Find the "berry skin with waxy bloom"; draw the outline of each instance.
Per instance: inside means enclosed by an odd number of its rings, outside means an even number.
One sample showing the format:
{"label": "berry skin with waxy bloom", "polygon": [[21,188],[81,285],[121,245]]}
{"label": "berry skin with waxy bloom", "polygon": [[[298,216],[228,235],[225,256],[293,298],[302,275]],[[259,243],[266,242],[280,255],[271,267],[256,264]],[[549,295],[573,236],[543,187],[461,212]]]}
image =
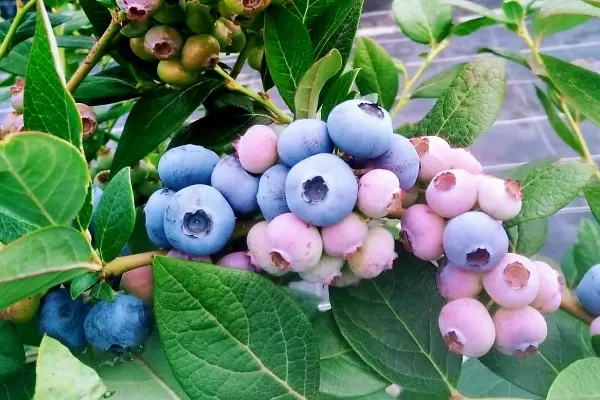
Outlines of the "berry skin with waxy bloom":
{"label": "berry skin with waxy bloom", "polygon": [[299,274],[302,279],[308,282],[317,283],[321,283],[326,285],[330,285],[342,276],[341,270],[345,263],[344,259],[340,257],[333,257],[326,254],[323,254],[317,265],[307,271],[301,272]]}
{"label": "berry skin with waxy bloom", "polygon": [[474,207],[477,201],[478,189],[479,180],[466,171],[454,169],[456,170],[446,170],[437,174],[429,184],[426,191],[426,196],[427,204],[439,215],[446,218],[453,218],[469,211]]}
{"label": "berry skin with waxy bloom", "polygon": [[325,252],[327,255],[347,258],[361,247],[368,234],[369,229],[367,224],[357,213],[351,213],[341,221],[333,225],[322,228],[321,233]]}
{"label": "berry skin with waxy bloom", "polygon": [[562,301],[565,282],[562,273],[549,265],[541,261],[534,261],[534,263],[538,268],[540,276],[540,286],[538,294],[535,300],[530,305],[541,313],[546,314],[551,313],[559,309]]}
{"label": "berry skin with waxy bloom", "polygon": [[192,185],[177,192],[172,198],[168,205],[164,215],[164,223],[165,235],[172,246],[179,250],[192,255],[210,255],[220,250],[226,245],[232,234],[235,224],[235,216],[233,210],[220,192],[214,188],[206,185]]}
{"label": "berry skin with waxy bloom", "polygon": [[161,80],[169,85],[176,87],[186,87],[196,82],[199,73],[186,70],[180,60],[174,59],[169,60],[163,60],[158,63],[157,70],[157,74]]}
{"label": "berry skin with waxy bloom", "polygon": [[285,192],[285,182],[290,169],[282,164],[276,164],[263,173],[259,181],[258,191],[256,197],[261,212],[268,222],[279,215],[290,212],[287,202]]}
{"label": "berry skin with waxy bloom", "polygon": [[167,25],[159,25],[149,29],[144,36],[144,45],[147,52],[153,54],[156,59],[161,60],[167,60],[177,58],[181,52],[183,45],[183,38],[177,30]]}
{"label": "berry skin with waxy bloom", "polygon": [[451,149],[449,144],[442,138],[435,136],[427,136],[409,139],[418,153],[420,166],[418,178],[424,182],[430,182],[436,174],[442,171],[450,169],[451,165],[448,159],[448,154]]}
{"label": "berry skin with waxy bloom", "polygon": [[200,146],[189,144],[173,148],[164,153],[159,162],[158,167],[158,171],[161,181],[168,187],[173,190],[179,190],[195,184],[209,184],[211,179],[212,172],[220,159],[218,155],[212,151]]}
{"label": "berry skin with waxy bloom", "polygon": [[493,320],[485,306],[475,299],[469,298],[460,298],[447,303],[442,309],[439,316],[439,328],[445,343],[451,352],[473,358],[477,358],[482,356],[489,352],[493,345],[496,337],[496,330]]}
{"label": "berry skin with waxy bloom", "polygon": [[445,220],[434,212],[429,206],[422,204],[417,204],[408,208],[402,217],[401,229],[401,234],[402,242],[406,251],[411,252],[420,259],[428,261],[436,260],[442,256],[443,252],[443,234],[445,227]]}
{"label": "berry skin with waxy bloom", "polygon": [[476,272],[468,271],[457,267],[450,263],[445,262],[438,272],[437,277],[437,286],[440,293],[447,301],[451,301],[461,298],[476,298],[483,289],[482,275]]}
{"label": "berry skin with waxy bloom", "polygon": [[508,237],[501,223],[482,212],[471,211],[450,220],[447,224],[443,234],[443,245],[446,256],[450,262],[461,268],[478,272],[486,272],[495,267],[507,253],[509,244]]}
{"label": "berry skin with waxy bloom", "polygon": [[152,268],[151,264],[125,272],[122,276],[120,283],[120,288],[124,290],[129,294],[142,300],[147,304],[152,305],[153,299],[153,277]]}
{"label": "berry skin with waxy bloom", "polygon": [[289,271],[281,269],[274,264],[271,254],[270,246],[267,235],[268,222],[262,221],[253,226],[247,234],[247,240],[248,254],[250,257],[252,264],[273,276],[281,276],[287,273]]}
{"label": "berry skin with waxy bloom", "polygon": [[145,205],[144,209],[146,232],[151,242],[157,246],[163,248],[170,248],[171,246],[165,235],[164,224],[164,215],[167,207],[175,192],[168,189],[160,189],[152,194]]}
{"label": "berry skin with waxy bloom", "polygon": [[255,174],[261,174],[276,163],[278,158],[277,151],[277,143],[278,139],[276,134],[270,127],[263,125],[254,125],[246,131],[246,133],[237,141],[233,143],[241,164],[246,171]]}
{"label": "berry skin with waxy bloom", "polygon": [[368,166],[372,168],[386,169],[394,173],[399,179],[401,189],[405,191],[409,190],[415,186],[419,172],[419,156],[416,150],[409,140],[399,135],[393,135],[391,139],[388,147],[384,154],[374,159],[369,161]]}
{"label": "berry skin with waxy bloom", "polygon": [[505,180],[489,176],[481,176],[480,179],[478,193],[478,203],[482,211],[496,219],[504,221],[508,220],[517,216],[521,210],[522,204],[522,198],[521,185],[517,182],[509,179]]}
{"label": "berry skin with waxy bloom", "polygon": [[600,335],[600,317],[598,317],[594,319],[590,325],[590,332],[591,336]]}
{"label": "berry skin with waxy bloom", "polygon": [[323,153],[312,156],[300,162],[291,168],[286,180],[285,189],[286,199],[290,210],[301,219],[313,225],[323,227],[338,223],[351,213],[356,203],[358,194],[358,186],[355,175],[348,165],[340,158],[332,154]]}
{"label": "berry skin with waxy bloom", "polygon": [[292,167],[301,161],[316,154],[325,153],[332,153],[334,146],[327,131],[327,126],[325,122],[314,119],[301,119],[293,122],[287,127],[283,131],[279,138],[277,146],[278,154],[282,162],[289,167]]}
{"label": "berry skin with waxy bloom", "polygon": [[586,311],[594,316],[600,316],[600,264],[597,264],[589,269],[584,275],[575,290],[575,294],[581,304]]}
{"label": "berry skin with waxy bloom", "polygon": [[197,256],[191,255],[183,252],[176,249],[172,249],[167,252],[167,257],[192,261],[199,261],[207,263],[212,263],[212,261],[211,257],[207,255]]}
{"label": "berry skin with waxy bloom", "polygon": [[358,209],[364,214],[369,217],[376,218],[381,218],[387,216],[391,211],[395,211],[401,208],[401,192],[398,179],[395,174],[390,171],[382,169],[374,169],[362,176],[359,181],[357,204]]}
{"label": "berry skin with waxy bloom", "polygon": [[472,174],[473,175],[477,175],[483,173],[483,168],[481,164],[468,150],[461,148],[455,148],[450,150],[447,156],[447,160],[449,161],[451,169],[462,169]]}
{"label": "berry skin with waxy bloom", "polygon": [[72,300],[68,289],[53,289],[42,299],[40,309],[38,315],[38,329],[41,334],[45,334],[59,341],[71,350],[75,350],[83,348],[86,344],[86,340],[84,332],[84,322],[89,310],[88,306],[79,299]]}
{"label": "berry skin with waxy bloom", "polygon": [[348,258],[348,264],[356,276],[366,279],[371,279],[381,274],[382,272],[393,268],[393,262],[398,256],[395,252],[395,243],[392,234],[386,229],[378,226],[374,226],[369,229],[367,236],[361,247]]}
{"label": "berry skin with waxy bloom", "polygon": [[259,178],[252,175],[243,169],[237,157],[230,155],[220,160],[213,170],[211,177],[211,186],[220,191],[232,208],[236,213],[245,214],[251,213],[258,210],[257,196],[259,185]]}
{"label": "berry skin with waxy bloom", "polygon": [[496,336],[495,347],[502,353],[508,355],[513,355],[519,358],[523,358],[536,352],[540,345],[547,338],[547,324],[542,314],[531,307],[527,306],[523,308],[515,310],[501,308],[495,312],[493,319],[496,331]]}
{"label": "berry skin with waxy bloom", "polygon": [[247,251],[239,251],[237,252],[229,253],[217,261],[217,264],[226,267],[241,269],[251,271],[255,271],[256,267],[252,264],[251,257],[249,256]]}

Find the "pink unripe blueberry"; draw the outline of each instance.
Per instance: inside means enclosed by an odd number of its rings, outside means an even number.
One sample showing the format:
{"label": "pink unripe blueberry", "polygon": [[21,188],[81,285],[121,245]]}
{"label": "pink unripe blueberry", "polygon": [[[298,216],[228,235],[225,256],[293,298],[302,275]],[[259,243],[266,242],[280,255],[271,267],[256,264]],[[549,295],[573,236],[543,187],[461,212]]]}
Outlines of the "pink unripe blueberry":
{"label": "pink unripe blueberry", "polygon": [[442,309],[439,316],[439,328],[445,343],[451,352],[469,357],[477,358],[486,354],[493,346],[496,334],[494,323],[486,307],[477,300],[469,298],[462,298],[452,301],[445,305]]}
{"label": "pink unripe blueberry", "polygon": [[24,124],[23,115],[16,112],[7,113],[2,122],[2,132],[3,134],[19,132],[24,130]]}
{"label": "pink unripe blueberry", "polygon": [[442,138],[435,136],[428,136],[424,137],[419,137],[410,139],[419,156],[420,166],[418,179],[424,182],[430,182],[436,174],[444,170],[450,169],[451,166],[448,160],[448,154],[451,149],[449,144]]}
{"label": "pink unripe blueberry", "polygon": [[96,133],[98,125],[95,112],[92,107],[82,103],[76,103],[77,107],[80,114],[83,129],[82,133],[84,141],[90,138]]}
{"label": "pink unripe blueberry", "polygon": [[143,22],[147,20],[147,18],[155,14],[160,8],[162,4],[162,0],[117,0],[117,4],[119,8],[127,13],[127,18],[132,21]]}
{"label": "pink unripe blueberry", "polygon": [[483,289],[482,278],[481,274],[472,271],[468,271],[457,267],[447,261],[439,270],[437,276],[437,282],[438,290],[442,296],[448,301],[455,300],[461,298],[476,298]]}
{"label": "pink unripe blueberry", "polygon": [[407,251],[411,252],[420,259],[429,261],[439,259],[443,253],[443,234],[445,226],[445,220],[434,212],[431,207],[421,204],[417,204],[408,208],[405,212],[402,218],[401,229],[401,236],[404,247]]}
{"label": "pink unripe blueberry", "polygon": [[591,336],[598,335],[600,335],[600,317],[598,317],[594,319],[590,325],[590,332]]}
{"label": "pink unripe blueberry", "polygon": [[334,279],[330,285],[336,287],[342,287],[357,286],[362,279],[353,273],[350,267],[346,263],[341,271],[341,276]]}
{"label": "pink unripe blueberry", "polygon": [[144,37],[144,46],[147,52],[151,53],[159,60],[175,59],[180,53],[183,46],[183,38],[177,30],[169,26],[163,25],[158,25],[148,30]]}
{"label": "pink unripe blueberry", "polygon": [[14,86],[10,87],[11,95],[11,104],[16,113],[23,113],[23,101],[25,82],[23,78],[17,78],[15,82]]}
{"label": "pink unripe blueberry", "polygon": [[426,191],[426,196],[427,204],[439,215],[446,218],[452,218],[464,213],[472,209],[477,201],[478,185],[478,180],[466,171],[457,169],[443,171],[437,174],[430,183]]}
{"label": "pink unripe blueberry", "polygon": [[479,174],[483,172],[483,168],[480,162],[468,151],[462,148],[450,149],[447,155],[447,159],[452,169],[462,169],[474,175]]}
{"label": "pink unripe blueberry", "polygon": [[279,268],[274,264],[270,253],[270,248],[267,233],[268,222],[262,221],[253,226],[247,234],[247,240],[248,254],[250,257],[252,264],[273,276],[281,276],[287,273],[287,270],[283,270]]}
{"label": "pink unripe blueberry", "polygon": [[479,180],[478,199],[478,203],[482,211],[496,219],[504,221],[516,217],[521,210],[522,204],[522,198],[521,185],[517,182],[509,179],[505,180],[489,176],[481,176]]}
{"label": "pink unripe blueberry", "polygon": [[527,306],[521,309],[513,310],[502,308],[498,309],[494,315],[493,319],[496,330],[496,338],[495,347],[502,353],[508,355],[514,355],[519,358],[523,358],[536,352],[539,346],[547,338],[547,324],[542,314],[531,307]]}
{"label": "pink unripe blueberry", "polygon": [[527,258],[523,256],[513,253],[507,253],[497,266],[483,276],[483,285],[489,296],[497,303],[501,306],[508,309],[520,309],[532,303],[536,298],[539,292],[540,286],[540,273],[537,265]]}
{"label": "pink unripe blueberry", "polygon": [[323,242],[324,250],[328,255],[343,257],[347,258],[361,247],[367,236],[368,230],[368,224],[355,213],[351,213],[341,221],[339,223],[322,228],[321,234]]}
{"label": "pink unripe blueberry", "polygon": [[359,183],[357,205],[358,209],[367,216],[374,218],[381,218],[386,216],[391,211],[401,207],[401,199],[400,182],[394,173],[390,171],[382,169],[375,169],[370,171],[361,177]]}
{"label": "pink unripe blueberry", "polygon": [[276,163],[278,159],[277,146],[278,139],[276,134],[270,127],[262,125],[254,125],[246,131],[246,133],[234,144],[242,167],[248,172],[256,174],[261,174]]}
{"label": "pink unripe blueberry", "polygon": [[387,229],[378,226],[370,227],[365,240],[360,248],[348,258],[348,263],[354,274],[362,278],[368,279],[373,278],[381,274],[382,272],[393,268],[393,261],[399,256],[395,252],[395,242],[393,236]]}
{"label": "pink unripe blueberry", "polygon": [[250,256],[247,251],[239,251],[237,252],[230,253],[218,260],[217,264],[222,266],[253,271],[257,268],[252,264]]}
{"label": "pink unripe blueberry", "polygon": [[326,254],[323,254],[317,265],[306,271],[302,272],[299,274],[302,279],[308,282],[317,283],[321,283],[326,285],[330,285],[342,276],[341,270],[345,263],[345,260],[341,257],[333,257]]}
{"label": "pink unripe blueberry", "polygon": [[308,270],[315,266],[321,257],[323,249],[323,243],[321,237],[317,228],[301,220],[292,213],[285,213],[276,217],[268,224],[267,231],[267,235],[271,257],[274,264],[279,268],[286,271],[303,272]]}
{"label": "pink unripe blueberry", "polygon": [[129,294],[142,300],[148,304],[152,304],[153,296],[153,282],[152,265],[147,265],[142,267],[131,270],[124,273],[121,278],[120,287]]}
{"label": "pink unripe blueberry", "polygon": [[207,255],[197,256],[191,255],[181,251],[175,249],[171,249],[167,254],[168,257],[187,260],[194,261],[200,261],[208,263],[212,263],[212,262],[211,258]]}
{"label": "pink unripe blueberry", "polygon": [[560,271],[556,270],[546,263],[539,261],[534,261],[534,263],[538,268],[540,279],[540,286],[538,294],[534,301],[530,305],[541,313],[544,314],[551,313],[559,309],[562,301],[564,286],[564,279]]}

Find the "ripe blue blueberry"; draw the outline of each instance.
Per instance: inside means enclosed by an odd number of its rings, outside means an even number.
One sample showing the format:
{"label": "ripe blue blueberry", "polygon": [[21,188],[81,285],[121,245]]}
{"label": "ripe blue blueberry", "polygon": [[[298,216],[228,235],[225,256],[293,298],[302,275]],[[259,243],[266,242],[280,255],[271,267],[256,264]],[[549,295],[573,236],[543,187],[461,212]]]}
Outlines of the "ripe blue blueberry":
{"label": "ripe blue blueberry", "polygon": [[588,270],[584,275],[575,291],[576,296],[581,304],[588,312],[594,316],[600,316],[600,264],[597,264]]}
{"label": "ripe blue blueberry", "polygon": [[235,225],[235,217],[232,209],[221,193],[214,188],[206,185],[193,185],[179,191],[172,198],[165,212],[164,226],[166,238],[177,249],[191,255],[210,255],[222,249],[230,238]]}
{"label": "ripe blue blueberry", "polygon": [[124,294],[117,294],[113,302],[100,301],[93,306],[85,319],[84,325],[85,336],[92,347],[98,350],[117,353],[129,352],[133,347],[143,344],[149,337],[153,329],[154,321],[151,309],[139,298]]}
{"label": "ripe blue blueberry", "polygon": [[419,156],[416,149],[409,140],[399,135],[393,135],[390,141],[388,149],[383,154],[369,162],[369,166],[373,168],[384,169],[391,171],[396,175],[400,182],[401,189],[405,190],[409,190],[415,185],[419,172]]}
{"label": "ripe blue blueberry", "polygon": [[334,145],[329,136],[326,123],[322,121],[314,119],[301,119],[293,122],[287,127],[279,137],[277,148],[278,154],[282,162],[287,166],[292,167],[299,162],[313,155],[321,153],[332,153]]}
{"label": "ripe blue blueberry", "polygon": [[285,193],[289,209],[302,220],[316,226],[329,226],[341,221],[352,211],[357,201],[358,185],[355,175],[348,165],[336,155],[323,153],[312,156],[296,164],[289,172],[285,185]]}
{"label": "ripe blue blueberry", "polygon": [[86,340],[84,332],[84,321],[89,310],[88,306],[83,303],[80,299],[73,300],[70,295],[69,290],[60,288],[53,290],[44,297],[42,301],[38,316],[38,328],[41,334],[45,334],[59,341],[70,349],[74,350],[83,348],[86,344]]}
{"label": "ripe blue blueberry", "polygon": [[161,181],[169,188],[173,190],[179,190],[185,187],[197,184],[209,184],[213,170],[219,161],[218,155],[212,151],[200,146],[188,144],[179,147],[173,148],[164,153],[159,162],[158,170]]}
{"label": "ripe blue blueberry", "polygon": [[266,220],[269,221],[282,214],[290,212],[286,199],[285,190],[285,182],[289,172],[289,168],[282,164],[276,164],[263,173],[264,174],[260,177],[258,191],[256,198],[261,211]]}
{"label": "ripe blue blueberry", "polygon": [[482,212],[468,212],[451,219],[447,224],[443,234],[443,247],[449,261],[458,267],[474,271],[483,272],[488,271],[495,267],[506,254],[508,250],[508,238],[502,224]]}
{"label": "ripe blue blueberry", "polygon": [[164,215],[167,207],[173,196],[176,192],[169,189],[159,189],[150,196],[144,208],[146,232],[152,243],[161,248],[170,248],[171,246],[165,234],[164,225]]}
{"label": "ripe blue blueberry", "polygon": [[215,167],[211,176],[211,186],[218,190],[225,198],[235,212],[242,214],[252,213],[258,209],[258,205],[256,197],[259,186],[259,178],[252,175],[243,169],[238,158],[231,155],[222,159]]}
{"label": "ripe blue blueberry", "polygon": [[[327,122],[327,128],[330,137],[336,146],[352,157],[363,159],[371,159],[382,155],[387,151],[393,134],[394,136],[391,118],[387,111],[376,104],[363,100],[349,100],[336,106],[329,115]],[[417,169],[418,167],[418,156],[417,158]]]}

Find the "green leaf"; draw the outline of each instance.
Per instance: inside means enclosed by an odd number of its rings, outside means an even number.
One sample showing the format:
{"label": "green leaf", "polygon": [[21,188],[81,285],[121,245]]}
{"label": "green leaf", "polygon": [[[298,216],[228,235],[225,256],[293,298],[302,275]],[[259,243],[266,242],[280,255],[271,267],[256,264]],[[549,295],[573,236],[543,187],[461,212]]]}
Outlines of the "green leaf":
{"label": "green leaf", "polygon": [[574,245],[573,252],[574,261],[577,266],[579,271],[585,272],[593,266],[600,263],[600,249],[599,245],[600,241],[600,227],[593,221],[583,218],[580,223],[577,243]]}
{"label": "green leaf", "polygon": [[575,288],[589,267],[587,266],[578,265],[575,261],[574,252],[574,246],[566,250],[561,259],[560,265],[564,275],[565,279],[566,286],[569,288]]}
{"label": "green leaf", "polygon": [[562,15],[566,14],[577,15],[581,15],[593,17],[600,17],[600,10],[597,8],[581,0],[547,0],[542,5],[540,12],[541,17],[544,18],[555,15]]}
{"label": "green leaf", "polygon": [[300,84],[300,80],[312,65],[314,58],[313,51],[307,29],[299,18],[289,10],[281,7],[271,7],[266,11],[265,26],[265,49],[268,66],[274,82],[282,98],[294,113],[294,106],[295,94]]}
{"label": "green leaf", "polygon": [[110,104],[125,100],[133,99],[141,95],[140,91],[137,89],[136,84],[120,78],[105,76],[87,76],[77,89],[74,95],[76,101],[91,106]]}
{"label": "green leaf", "polygon": [[77,214],[85,199],[89,183],[88,166],[81,152],[69,143],[50,135],[34,132],[29,132],[7,137],[0,144],[0,193],[11,193],[0,197],[0,207],[23,222],[40,227],[58,224],[70,224]]}
{"label": "green leaf", "polygon": [[541,55],[542,59],[549,78],[562,94],[568,98],[569,103],[591,120],[597,125],[600,125],[600,75],[594,72],[589,70],[547,55]]}
{"label": "green leaf", "polygon": [[7,72],[14,75],[23,76],[27,75],[27,63],[32,45],[32,41],[30,39],[15,46],[12,51],[0,60],[0,70]]}
{"label": "green leaf", "polygon": [[523,359],[505,355],[494,349],[486,355],[479,359],[485,365],[493,372],[515,385],[535,395],[545,398],[552,383],[560,372],[579,359],[594,356],[590,343],[589,326],[561,310],[554,313],[545,316],[548,326],[548,335],[546,339],[540,346],[537,352]]}
{"label": "green leaf", "polygon": [[42,1],[37,3],[37,16],[36,31],[28,61],[26,77],[27,89],[24,93],[24,123],[27,130],[49,133],[70,142],[77,148],[81,148],[82,142],[82,125],[81,118],[73,98],[67,89],[63,70],[51,25]]}
{"label": "green leaf", "polygon": [[327,81],[338,73],[342,67],[342,62],[340,52],[334,49],[316,62],[304,75],[301,79],[295,95],[295,106],[296,111],[295,116],[297,119],[310,118],[315,118],[319,103],[319,97],[324,86]]}
{"label": "green leaf", "polygon": [[452,10],[450,6],[439,0],[394,0],[392,4],[392,11],[399,26],[404,34],[414,41],[423,44],[429,44],[439,42],[445,38],[449,33],[452,27]]}
{"label": "green leaf", "polygon": [[536,170],[529,175],[522,183],[523,199],[521,213],[516,217],[504,223],[507,228],[531,220],[550,216],[569,204],[586,186],[595,172],[597,167],[587,164],[573,162],[560,165],[551,165],[545,168]]}
{"label": "green leaf", "polygon": [[[11,41],[11,46],[14,47],[18,44],[34,36],[36,25],[36,13],[28,13],[23,18],[23,20],[17,29]],[[65,14],[50,14],[49,16],[50,24],[54,27],[62,24],[70,20],[72,16]],[[4,40],[13,20],[6,20],[0,23],[0,42]]]}
{"label": "green leaf", "polygon": [[542,18],[539,12],[536,12],[533,17],[532,24],[532,33],[535,39],[540,41],[544,38],[556,33],[568,30],[589,20],[590,16],[574,15],[566,15],[562,14],[549,16]]}
{"label": "green leaf", "polygon": [[56,39],[57,45],[58,47],[74,49],[91,49],[95,43],[94,39],[90,37],[84,36],[64,35],[62,36],[57,36]]}
{"label": "green leaf", "polygon": [[434,106],[421,122],[414,126],[414,132],[418,135],[428,135],[441,136],[455,146],[466,147],[493,125],[503,105],[506,88],[506,70],[505,63],[499,58],[491,57],[477,60],[466,64],[461,70],[450,86],[438,100]]}
{"label": "green leaf", "polygon": [[82,399],[99,399],[107,392],[107,388],[94,370],[84,364],[71,354],[69,350],[59,342],[48,336],[44,336],[39,350],[36,371],[35,398],[47,400]]}
{"label": "green leaf", "polygon": [[600,355],[600,335],[596,335],[598,334],[591,336],[591,343],[595,353],[597,357]]}
{"label": "green leaf", "polygon": [[91,287],[99,280],[99,275],[94,272],[88,272],[78,276],[71,281],[70,286],[70,292],[72,299],[75,299]]}
{"label": "green leaf", "polygon": [[[600,223],[600,180],[594,179],[591,183],[586,186],[583,191],[591,211],[597,222]],[[0,232],[2,225],[2,219],[0,214]],[[2,241],[2,237],[0,235],[0,241]]]}
{"label": "green leaf", "polygon": [[505,380],[491,371],[477,359],[470,359],[462,365],[458,386],[458,389],[461,394],[470,398],[503,397],[541,400],[542,398],[532,394]]}
{"label": "green leaf", "polygon": [[576,135],[565,123],[560,117],[554,105],[547,94],[543,90],[536,86],[536,94],[546,113],[550,124],[561,139],[570,147],[580,155],[583,155],[583,149]]}
{"label": "green leaf", "polygon": [[319,346],[321,372],[320,393],[341,398],[348,398],[362,396],[377,392],[386,388],[389,384],[361,359],[345,340],[336,325],[332,312],[321,312],[315,318],[313,325]]}
{"label": "green leaf", "polygon": [[2,295],[0,299],[0,309],[3,309],[24,298],[37,294],[63,282],[70,280],[88,271],[98,271],[102,267],[91,262],[93,251],[86,239],[81,233],[71,228],[55,226],[38,230],[11,243],[0,249],[0,291]]}
{"label": "green leaf", "polygon": [[314,19],[324,13],[331,5],[336,0],[297,0],[288,3],[290,6],[290,10],[292,11],[301,19],[302,23],[308,27]]}
{"label": "green leaf", "polygon": [[131,185],[130,172],[130,168],[126,167],[117,173],[110,181],[106,188],[98,204],[94,219],[95,229],[95,234],[94,238],[97,246],[99,255],[104,262],[110,262],[118,256],[126,245],[133,230],[135,222],[135,208],[133,190]]}
{"label": "green leaf", "polygon": [[128,244],[131,250],[132,254],[136,254],[149,251],[157,250],[158,247],[153,243],[152,243],[148,237],[145,226],[145,218],[143,210],[143,207],[138,207],[136,210],[136,218],[134,228],[129,240]]}
{"label": "green leaf", "polygon": [[547,236],[548,223],[547,218],[540,218],[516,225],[508,229],[511,251],[528,257],[534,255],[544,246]]}
{"label": "green leaf", "polygon": [[529,64],[525,56],[524,56],[519,52],[508,49],[496,47],[487,47],[478,49],[478,53],[487,53],[495,55],[506,59],[514,62],[530,70]]}
{"label": "green leaf", "polygon": [[411,98],[440,98],[446,89],[448,89],[465,64],[463,63],[459,63],[436,74],[420,84],[411,94]]}
{"label": "green leaf", "polygon": [[83,232],[87,229],[91,221],[92,216],[93,212],[93,202],[92,195],[93,197],[92,189],[92,182],[90,181],[84,203],[81,208],[73,224],[75,228]]}
{"label": "green leaf", "polygon": [[156,256],[153,263],[155,288],[154,297],[157,324],[167,357],[179,382],[190,398],[201,398],[206,393],[219,393],[219,399],[229,399],[262,400],[266,398],[318,399],[319,375],[318,350],[310,323],[296,303],[270,281],[254,273],[202,263],[185,261]]}
{"label": "green leaf", "polygon": [[115,154],[111,170],[113,176],[122,169],[135,163],[144,157],[157,147],[167,138],[178,129],[181,125],[213,91],[223,84],[220,80],[204,78],[196,84],[183,90],[175,90],[165,87],[158,88],[147,93],[138,100],[133,107],[128,117]]}
{"label": "green leaf", "polygon": [[10,379],[0,380],[0,398],[12,400],[30,400],[34,397],[35,377],[35,364],[29,363],[24,366],[17,374]]}
{"label": "green leaf", "polygon": [[92,287],[90,291],[90,295],[92,298],[97,299],[102,301],[113,302],[116,294],[114,290],[112,289],[111,285],[106,282],[98,282]]}
{"label": "green leaf", "polygon": [[508,23],[512,22],[503,15],[473,2],[465,0],[444,0],[443,2],[452,6],[464,9],[473,13],[477,15],[483,16],[497,21],[503,23]]}
{"label": "green leaf", "polygon": [[572,364],[560,373],[552,385],[548,394],[547,400],[576,400],[600,398],[600,380],[597,379],[600,374],[600,358],[587,358],[589,359],[580,360]]}
{"label": "green leaf", "polygon": [[6,244],[7,244],[37,229],[37,226],[24,221],[17,217],[8,214],[4,211],[0,211],[0,242]]}
{"label": "green leaf", "polygon": [[321,119],[325,121],[333,108],[337,105],[348,99],[355,81],[360,70],[358,69],[353,69],[344,73],[338,77],[324,94],[323,96],[323,104],[321,110]]}
{"label": "green leaf", "polygon": [[[448,396],[458,379],[462,358],[449,352],[438,329],[438,315],[444,303],[436,288],[436,269],[433,265],[402,253],[394,264],[394,269],[372,280],[364,280],[358,287],[340,288],[330,288],[330,300],[335,318],[343,336],[363,360],[389,382],[399,382],[403,387],[415,392]],[[427,312],[415,312],[415,305],[419,305],[419,310]]]}
{"label": "green leaf", "polygon": [[600,7],[600,0],[583,0],[587,3],[596,7]]}
{"label": "green leaf", "polygon": [[513,24],[519,24],[524,15],[524,11],[523,7],[520,2],[520,0],[504,0],[502,5],[502,9],[505,15],[509,21]]}
{"label": "green leaf", "polygon": [[24,348],[11,322],[0,320],[0,381],[4,380],[14,374],[25,365],[25,355]]}
{"label": "green leaf", "polygon": [[503,174],[504,178],[514,180],[523,183],[527,178],[530,174],[537,170],[541,170],[546,168],[552,165],[557,162],[560,158],[556,156],[554,157],[548,157],[539,159],[526,164],[521,165],[512,169],[506,170]]}
{"label": "green leaf", "polygon": [[467,36],[483,28],[495,25],[498,22],[494,19],[486,17],[479,17],[460,23],[456,25],[452,28],[452,35],[461,36]]}
{"label": "green leaf", "polygon": [[97,122],[100,124],[111,120],[116,119],[130,112],[134,104],[133,102],[128,101],[119,103],[112,106],[105,111],[97,114]]}
{"label": "green leaf", "polygon": [[372,39],[366,37],[362,37],[358,39],[355,51],[353,67],[361,70],[356,79],[356,83],[361,93],[364,94],[377,93],[379,104],[389,110],[394,104],[396,96],[398,92],[398,73],[394,62],[391,56],[378,44]]}

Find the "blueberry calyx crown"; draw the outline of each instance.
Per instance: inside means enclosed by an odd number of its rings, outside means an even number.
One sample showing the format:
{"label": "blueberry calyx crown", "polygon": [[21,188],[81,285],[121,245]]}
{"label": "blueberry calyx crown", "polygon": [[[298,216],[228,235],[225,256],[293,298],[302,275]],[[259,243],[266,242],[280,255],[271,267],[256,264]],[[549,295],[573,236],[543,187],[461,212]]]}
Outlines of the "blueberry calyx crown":
{"label": "blueberry calyx crown", "polygon": [[371,116],[375,117],[379,119],[383,119],[384,117],[384,113],[381,107],[374,103],[363,102],[365,103],[360,103],[358,106],[362,111]]}
{"label": "blueberry calyx crown", "polygon": [[212,226],[212,221],[209,217],[204,210],[200,209],[193,213],[189,212],[184,215],[183,220],[183,228],[185,233],[190,236],[198,237],[202,237],[210,233]]}
{"label": "blueberry calyx crown", "polygon": [[305,181],[302,185],[303,190],[302,195],[304,200],[310,203],[319,203],[325,199],[329,190],[322,176],[317,176],[312,178]]}

